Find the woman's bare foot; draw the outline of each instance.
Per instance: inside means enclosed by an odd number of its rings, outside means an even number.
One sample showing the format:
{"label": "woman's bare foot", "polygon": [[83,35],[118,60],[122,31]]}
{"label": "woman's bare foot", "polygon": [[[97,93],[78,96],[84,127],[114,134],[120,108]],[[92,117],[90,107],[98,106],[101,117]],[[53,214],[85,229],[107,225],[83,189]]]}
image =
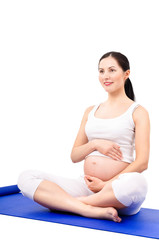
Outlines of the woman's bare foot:
{"label": "woman's bare foot", "polygon": [[106,219],[111,220],[115,222],[121,222],[122,219],[118,216],[118,214],[117,210],[113,207],[103,207],[93,206],[87,203],[86,199],[88,198],[86,197],[77,197],[78,200],[82,202],[88,206],[89,210],[93,215],[89,217],[93,217],[102,219]]}
{"label": "woman's bare foot", "polygon": [[83,212],[82,215],[88,217],[100,219],[104,219],[111,220],[115,222],[121,222],[122,219],[118,216],[118,213],[116,209],[112,207],[105,207],[107,208],[101,207],[96,207],[88,205],[87,205],[86,209],[87,208],[86,212]]}
{"label": "woman's bare foot", "polygon": [[106,208],[101,208],[100,211],[101,212],[99,216],[99,218],[110,220],[114,221],[115,222],[121,222],[122,219],[118,216],[118,213],[116,209],[112,207],[108,207]]}
{"label": "woman's bare foot", "polygon": [[115,222],[121,222],[122,219],[118,216],[118,213],[116,209],[112,207],[107,207],[109,208],[103,208],[106,212],[106,216],[107,218],[105,219],[113,220]]}

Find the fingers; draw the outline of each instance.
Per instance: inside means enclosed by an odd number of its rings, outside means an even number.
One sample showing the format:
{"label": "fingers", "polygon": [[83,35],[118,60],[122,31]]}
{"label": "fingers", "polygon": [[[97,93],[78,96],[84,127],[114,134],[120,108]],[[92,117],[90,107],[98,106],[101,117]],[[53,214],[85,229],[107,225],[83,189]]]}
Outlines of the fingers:
{"label": "fingers", "polygon": [[92,191],[92,186],[91,188],[92,184],[92,181],[90,176],[85,176],[84,178],[87,185],[90,190]]}
{"label": "fingers", "polygon": [[113,154],[109,153],[106,155],[108,156],[114,160],[122,160],[120,158]]}
{"label": "fingers", "polygon": [[116,145],[113,147],[113,149],[114,153],[120,157],[122,157],[122,153],[120,149],[120,146]]}
{"label": "fingers", "polygon": [[108,154],[108,156],[109,156],[115,160],[122,160],[123,158],[122,153],[119,146],[117,145],[115,145]]}
{"label": "fingers", "polygon": [[86,176],[84,178],[89,181],[90,181],[94,180],[91,178],[94,178],[88,175],[84,175]]}
{"label": "fingers", "polygon": [[96,177],[92,177],[88,175],[84,175],[86,176],[84,178],[88,188],[93,192],[96,193],[98,192],[104,187],[105,183],[106,182],[104,182],[98,178]]}
{"label": "fingers", "polygon": [[91,176],[87,175],[86,174],[84,178],[87,185],[91,185],[90,184],[93,180],[93,178]]}
{"label": "fingers", "polygon": [[122,154],[122,153],[120,149],[113,148],[112,151],[115,157],[119,158],[121,161],[123,157]]}

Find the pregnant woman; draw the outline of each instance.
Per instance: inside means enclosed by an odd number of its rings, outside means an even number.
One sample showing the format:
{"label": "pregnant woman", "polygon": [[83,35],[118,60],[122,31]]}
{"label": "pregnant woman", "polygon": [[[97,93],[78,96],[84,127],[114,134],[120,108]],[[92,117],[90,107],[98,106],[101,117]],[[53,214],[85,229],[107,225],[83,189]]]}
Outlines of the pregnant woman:
{"label": "pregnant woman", "polygon": [[108,98],[105,102],[89,107],[85,112],[74,145],[72,149],[71,158],[74,163],[84,161],[84,176],[76,179],[70,179],[57,176],[53,174],[30,170],[21,173],[18,180],[18,185],[24,195],[32,199],[38,203],[52,210],[54,209],[64,211],[72,212],[86,217],[106,219],[112,220],[119,223],[121,219],[118,214],[131,215],[135,214],[139,211],[147,193],[147,184],[142,172],[148,168],[149,154],[150,124],[148,112],[140,105],[134,101],[134,95],[132,85],[129,78],[130,72],[129,60],[122,54],[118,52],[109,52],[102,56],[98,64],[99,74],[99,80],[102,86],[108,94]]}

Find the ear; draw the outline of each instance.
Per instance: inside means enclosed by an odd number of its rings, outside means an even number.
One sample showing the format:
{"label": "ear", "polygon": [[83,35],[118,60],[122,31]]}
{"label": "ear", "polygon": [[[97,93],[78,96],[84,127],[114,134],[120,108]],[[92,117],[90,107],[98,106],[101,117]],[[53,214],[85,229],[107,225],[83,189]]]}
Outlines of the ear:
{"label": "ear", "polygon": [[124,76],[125,80],[128,78],[129,78],[130,72],[130,70],[126,70],[125,73],[125,78]]}

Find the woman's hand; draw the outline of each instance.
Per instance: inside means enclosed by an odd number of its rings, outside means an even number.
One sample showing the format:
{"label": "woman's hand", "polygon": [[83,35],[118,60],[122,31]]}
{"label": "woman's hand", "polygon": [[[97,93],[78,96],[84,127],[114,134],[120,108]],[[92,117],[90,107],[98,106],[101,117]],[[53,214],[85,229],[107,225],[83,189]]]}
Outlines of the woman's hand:
{"label": "woman's hand", "polygon": [[95,193],[99,192],[104,187],[105,183],[105,182],[98,178],[89,176],[90,175],[85,175],[85,176],[84,178],[87,185],[90,190]]}
{"label": "woman's hand", "polygon": [[120,149],[120,146],[115,143],[114,142],[102,139],[97,139],[93,140],[95,147],[95,149],[101,153],[110,157],[115,160],[122,160],[122,153]]}

